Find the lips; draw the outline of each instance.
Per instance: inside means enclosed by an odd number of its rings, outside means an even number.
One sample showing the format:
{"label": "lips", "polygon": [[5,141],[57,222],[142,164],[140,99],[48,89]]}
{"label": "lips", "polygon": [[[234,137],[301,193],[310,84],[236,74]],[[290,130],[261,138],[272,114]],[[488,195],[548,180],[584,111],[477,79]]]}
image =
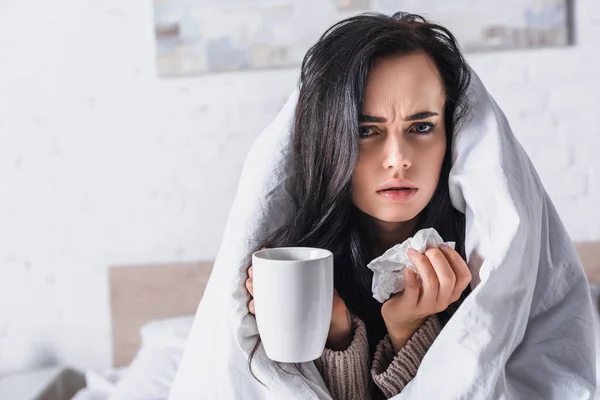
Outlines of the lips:
{"label": "lips", "polygon": [[418,189],[414,188],[390,188],[383,190],[377,191],[378,195],[379,195],[388,200],[395,201],[407,201],[411,199],[416,193]]}
{"label": "lips", "polygon": [[393,191],[408,190],[412,190],[415,188],[401,187],[392,187],[392,188],[381,190],[378,192],[389,191]]}
{"label": "lips", "polygon": [[416,189],[416,185],[405,179],[401,178],[399,179],[392,179],[383,184],[377,189],[377,193],[378,192],[389,190],[397,190]]}

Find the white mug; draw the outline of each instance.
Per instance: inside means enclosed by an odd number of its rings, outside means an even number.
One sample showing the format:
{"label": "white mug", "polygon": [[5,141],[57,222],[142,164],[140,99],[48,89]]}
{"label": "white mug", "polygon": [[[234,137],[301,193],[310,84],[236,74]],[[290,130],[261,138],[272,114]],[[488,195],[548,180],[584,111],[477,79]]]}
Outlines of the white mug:
{"label": "white mug", "polygon": [[296,247],[265,249],[254,253],[252,257],[254,302],[256,319],[258,329],[266,355],[273,361],[289,363],[299,363],[311,361],[320,357],[324,349],[331,321],[334,285],[333,280],[333,255],[330,251],[317,248]]}

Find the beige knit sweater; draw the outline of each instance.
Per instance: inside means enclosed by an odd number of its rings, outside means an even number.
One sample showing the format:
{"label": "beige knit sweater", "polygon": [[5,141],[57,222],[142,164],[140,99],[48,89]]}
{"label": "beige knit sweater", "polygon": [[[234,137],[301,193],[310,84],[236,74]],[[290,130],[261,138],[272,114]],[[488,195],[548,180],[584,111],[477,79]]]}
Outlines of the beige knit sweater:
{"label": "beige knit sweater", "polygon": [[365,325],[358,317],[352,316],[353,339],[350,346],[344,351],[335,351],[326,348],[323,354],[315,363],[325,382],[334,400],[370,400],[375,393],[374,382],[387,399],[396,395],[414,378],[425,354],[441,330],[440,322],[436,316],[432,314],[396,355],[388,335],[377,345],[372,364],[369,355],[369,349]]}

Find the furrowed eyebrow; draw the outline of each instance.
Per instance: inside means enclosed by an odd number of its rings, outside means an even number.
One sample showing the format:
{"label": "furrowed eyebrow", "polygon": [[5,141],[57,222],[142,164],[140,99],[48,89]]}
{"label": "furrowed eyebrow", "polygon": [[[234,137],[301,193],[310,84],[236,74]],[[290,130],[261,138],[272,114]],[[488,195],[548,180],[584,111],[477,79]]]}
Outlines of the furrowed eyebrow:
{"label": "furrowed eyebrow", "polygon": [[[435,116],[439,115],[438,113],[430,111],[423,111],[425,112],[420,112],[407,117],[405,121],[414,121],[424,119]],[[365,115],[359,115],[359,123],[384,123],[388,121],[384,117]]]}
{"label": "furrowed eyebrow", "polygon": [[384,123],[388,120],[384,119],[386,118],[373,116],[366,115],[360,115],[359,118],[359,123]]}
{"label": "furrowed eyebrow", "polygon": [[435,112],[429,111],[424,111],[426,112],[422,112],[414,114],[406,118],[407,121],[413,121],[428,118],[434,116],[438,116],[439,114]]}

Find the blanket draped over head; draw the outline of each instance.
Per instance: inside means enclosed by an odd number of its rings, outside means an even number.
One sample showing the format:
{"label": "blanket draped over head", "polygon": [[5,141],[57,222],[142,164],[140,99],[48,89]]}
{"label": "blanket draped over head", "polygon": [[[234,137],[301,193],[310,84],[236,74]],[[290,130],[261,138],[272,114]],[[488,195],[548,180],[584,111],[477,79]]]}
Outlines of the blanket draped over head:
{"label": "blanket draped over head", "polygon": [[[416,376],[395,399],[590,399],[595,391],[595,348],[592,307],[587,280],[575,249],[531,162],[513,134],[504,114],[474,72],[467,96],[472,112],[455,134],[449,184],[452,205],[466,215],[465,247],[468,264],[473,274],[472,291],[443,329],[423,359]],[[328,390],[313,362],[303,364],[303,374],[286,372],[267,358],[261,345],[253,358],[252,370],[262,384],[251,375],[248,366],[248,357],[255,344],[258,334],[255,319],[246,309],[250,298],[244,284],[247,277],[248,256],[257,243],[283,224],[295,210],[285,188],[285,182],[292,172],[286,167],[291,147],[291,134],[298,95],[297,89],[274,120],[256,140],[247,157],[214,268],[196,315],[194,325],[170,395],[169,400],[214,399],[331,399]]]}

